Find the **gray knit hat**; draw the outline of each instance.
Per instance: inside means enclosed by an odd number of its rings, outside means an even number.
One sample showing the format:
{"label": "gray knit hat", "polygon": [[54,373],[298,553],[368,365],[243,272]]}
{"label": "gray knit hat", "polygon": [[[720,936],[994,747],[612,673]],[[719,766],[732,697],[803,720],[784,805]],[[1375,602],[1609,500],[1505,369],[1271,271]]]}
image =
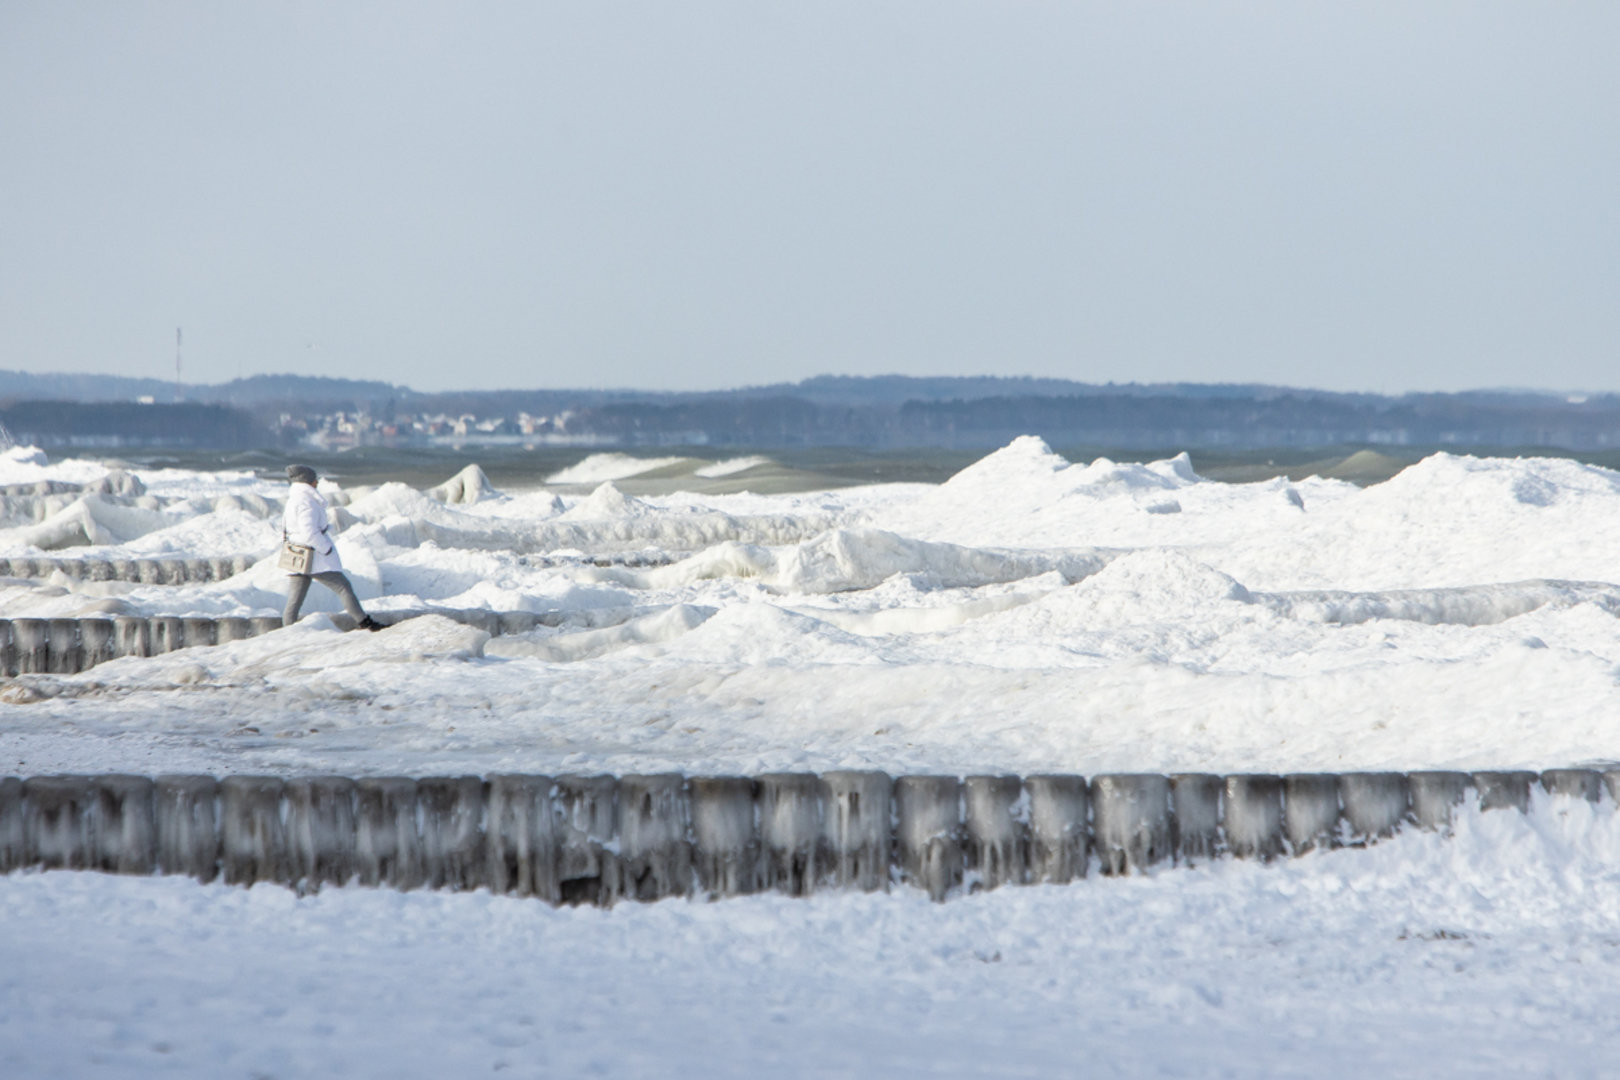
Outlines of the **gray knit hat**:
{"label": "gray knit hat", "polygon": [[310,466],[302,464],[291,464],[286,467],[286,473],[290,482],[300,482],[314,485],[317,481],[316,471]]}

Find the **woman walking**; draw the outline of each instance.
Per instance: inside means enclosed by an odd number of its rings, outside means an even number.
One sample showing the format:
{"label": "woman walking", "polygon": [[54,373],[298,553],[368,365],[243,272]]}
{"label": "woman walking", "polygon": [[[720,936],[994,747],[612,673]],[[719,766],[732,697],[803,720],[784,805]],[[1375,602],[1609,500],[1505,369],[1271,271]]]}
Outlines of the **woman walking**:
{"label": "woman walking", "polygon": [[338,595],[346,612],[357,620],[357,628],[375,631],[383,628],[363,610],[345,574],[331,536],[326,502],[316,489],[317,473],[309,465],[294,464],[286,467],[290,488],[284,516],[284,539],[291,544],[311,548],[311,556],[307,572],[289,571],[290,588],[282,625],[289,626],[296,622],[312,578]]}

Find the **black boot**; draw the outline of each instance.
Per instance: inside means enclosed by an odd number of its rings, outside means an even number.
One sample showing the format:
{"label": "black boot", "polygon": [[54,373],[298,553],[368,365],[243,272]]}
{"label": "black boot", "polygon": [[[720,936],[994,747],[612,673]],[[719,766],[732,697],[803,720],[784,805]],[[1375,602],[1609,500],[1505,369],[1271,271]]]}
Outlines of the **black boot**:
{"label": "black boot", "polygon": [[378,631],[384,628],[384,624],[380,623],[375,620],[368,614],[361,619],[356,625],[356,629],[362,629],[373,632]]}

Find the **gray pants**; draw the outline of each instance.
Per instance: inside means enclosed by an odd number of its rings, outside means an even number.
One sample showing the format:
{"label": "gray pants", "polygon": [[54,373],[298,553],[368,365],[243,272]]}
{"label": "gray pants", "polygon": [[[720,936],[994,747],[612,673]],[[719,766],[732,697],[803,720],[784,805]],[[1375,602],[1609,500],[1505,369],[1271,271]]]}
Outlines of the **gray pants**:
{"label": "gray pants", "polygon": [[290,627],[298,618],[299,612],[306,597],[312,578],[338,595],[346,612],[358,620],[367,617],[346,577],[341,571],[328,571],[309,575],[289,575],[290,589],[283,617],[283,624]]}

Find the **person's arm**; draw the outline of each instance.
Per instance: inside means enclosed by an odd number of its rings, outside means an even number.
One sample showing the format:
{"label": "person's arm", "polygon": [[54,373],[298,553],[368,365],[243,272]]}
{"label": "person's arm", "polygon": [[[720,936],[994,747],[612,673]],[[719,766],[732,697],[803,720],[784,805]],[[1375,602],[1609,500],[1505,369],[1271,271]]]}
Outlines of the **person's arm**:
{"label": "person's arm", "polygon": [[314,520],[314,527],[317,531],[318,540],[312,545],[324,555],[331,554],[334,549],[334,542],[330,534],[330,523],[325,500],[317,491],[310,501]]}
{"label": "person's arm", "polygon": [[314,500],[303,494],[295,493],[289,496],[284,521],[287,538],[292,543],[313,548],[325,554],[330,549],[331,541],[321,533],[325,524],[324,517]]}

